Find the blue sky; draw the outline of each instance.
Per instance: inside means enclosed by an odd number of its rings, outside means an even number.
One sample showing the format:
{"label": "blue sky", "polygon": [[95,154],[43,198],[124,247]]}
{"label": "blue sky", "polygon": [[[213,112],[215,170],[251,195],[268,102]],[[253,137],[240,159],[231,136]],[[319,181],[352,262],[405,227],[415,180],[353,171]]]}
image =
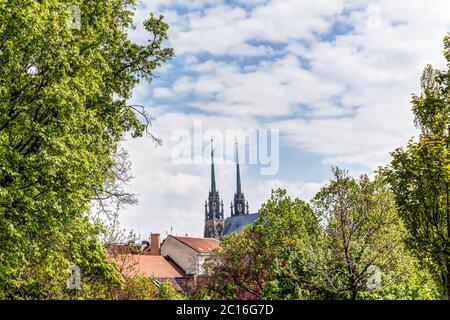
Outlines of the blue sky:
{"label": "blue sky", "polygon": [[[164,233],[171,230],[180,235],[202,236],[203,230],[203,206],[209,188],[209,166],[207,162],[200,164],[177,164],[171,159],[175,144],[172,134],[181,129],[192,130],[195,121],[200,121],[205,129],[214,129],[224,132],[228,129],[276,129],[280,131],[279,170],[276,175],[263,176],[257,164],[243,165],[243,187],[252,211],[257,211],[274,187],[285,187],[291,195],[308,201],[329,178],[331,165],[339,165],[354,174],[369,173],[389,160],[388,153],[415,135],[409,101],[411,93],[419,91],[420,73],[429,62],[437,67],[444,67],[442,39],[450,29],[450,2],[445,0],[379,1],[329,0],[255,0],[251,1],[211,0],[149,0],[140,2],[135,19],[137,28],[129,34],[132,40],[143,43],[148,37],[141,25],[144,18],[151,12],[164,15],[170,26],[168,45],[175,49],[176,58],[156,72],[158,76],[151,84],[141,83],[135,88],[132,102],[146,106],[148,112],[157,119],[151,130],[164,141],[162,146],[156,148],[149,139],[128,139],[122,144],[129,150],[134,178],[127,189],[138,194],[139,204],[120,210],[123,227],[134,229],[144,238],[151,232]],[[233,163],[217,164],[217,185],[227,208],[233,196],[235,173]]]}

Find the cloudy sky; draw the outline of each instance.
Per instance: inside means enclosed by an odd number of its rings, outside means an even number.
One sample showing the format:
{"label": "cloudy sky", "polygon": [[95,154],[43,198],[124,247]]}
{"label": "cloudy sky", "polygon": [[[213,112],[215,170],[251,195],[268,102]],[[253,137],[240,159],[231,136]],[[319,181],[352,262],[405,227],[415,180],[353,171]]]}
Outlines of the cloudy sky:
{"label": "cloudy sky", "polygon": [[[149,113],[156,118],[152,130],[164,143],[156,148],[149,138],[127,139],[123,145],[129,150],[134,178],[128,189],[138,194],[139,204],[121,210],[121,221],[124,227],[133,229],[144,238],[151,232],[170,233],[181,235],[202,236],[205,200],[209,190],[209,165],[206,159],[189,164],[173,160],[179,143],[175,138],[179,132],[193,132],[194,123],[203,127],[204,153],[208,155],[211,129],[224,133],[231,129],[254,130],[279,130],[278,172],[273,175],[261,175],[262,163],[247,163],[242,168],[243,188],[252,212],[256,212],[274,187],[284,187],[292,195],[308,201],[329,177],[331,165],[339,165],[354,174],[369,173],[389,161],[388,153],[416,134],[409,102],[411,94],[420,90],[419,81],[422,70],[429,63],[442,69],[445,65],[442,40],[450,28],[450,0],[383,0],[377,1],[327,0],[144,0],[139,4],[135,19],[137,28],[129,36],[138,43],[146,42],[148,35],[140,24],[150,12],[163,14],[170,25],[170,45],[175,49],[176,58],[157,72],[158,78],[150,84],[142,83],[135,88],[132,102],[146,106]],[[225,204],[225,215],[229,216],[229,207],[235,188],[235,168],[230,154],[217,150],[218,158],[227,160],[216,166],[217,185]]]}

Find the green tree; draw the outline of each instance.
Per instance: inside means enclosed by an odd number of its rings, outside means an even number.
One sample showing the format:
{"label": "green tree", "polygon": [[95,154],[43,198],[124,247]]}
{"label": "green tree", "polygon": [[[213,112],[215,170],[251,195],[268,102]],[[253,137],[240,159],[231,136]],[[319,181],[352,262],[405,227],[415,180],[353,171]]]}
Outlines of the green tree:
{"label": "green tree", "polygon": [[288,262],[285,258],[292,252],[302,251],[318,234],[318,223],[309,205],[298,199],[292,199],[288,197],[285,190],[277,190],[272,193],[271,198],[262,206],[259,218],[255,224],[244,227],[239,233],[234,233],[223,238],[221,242],[221,249],[217,251],[213,258],[206,262],[205,267],[207,278],[206,284],[199,289],[202,298],[230,299],[254,299],[293,298],[304,297],[308,295],[306,273],[299,283],[300,288],[295,297],[289,293],[284,294],[279,292],[277,285],[278,281],[275,273],[277,267]]}
{"label": "green tree", "polygon": [[160,281],[158,285],[158,292],[156,296],[157,301],[158,300],[182,300],[186,299],[186,297],[184,293],[178,289],[174,287],[172,283],[168,280],[163,280],[165,281]]}
{"label": "green tree", "polygon": [[315,244],[315,254],[311,255],[311,265],[317,272],[315,279],[317,287],[323,287],[323,292],[327,292],[329,298],[345,299],[372,298],[393,298],[397,299],[416,298],[428,298],[433,294],[425,290],[420,291],[420,286],[433,287],[426,275],[415,274],[419,269],[413,257],[405,253],[404,242],[406,231],[397,213],[393,195],[380,177],[373,182],[364,174],[358,179],[349,176],[348,172],[334,167],[332,180],[320,190],[313,200],[313,206],[324,229],[322,239]]}
{"label": "green tree", "polygon": [[[314,210],[302,200],[289,198],[284,190],[276,190],[262,207],[258,221],[253,225],[246,226],[238,233],[234,233],[223,238],[221,247],[205,265],[206,282],[197,288],[194,297],[205,299],[390,299],[433,299],[436,294],[435,285],[428,272],[421,269],[417,261],[404,247],[405,229],[395,209],[394,197],[381,179],[370,181],[366,175],[356,180],[343,170],[335,169],[333,178],[316,196],[312,202]],[[380,282],[370,280],[377,278],[376,271],[380,271]]]}
{"label": "green tree", "polygon": [[[386,176],[394,193],[399,212],[409,232],[407,245],[420,260],[432,273],[440,284],[442,295],[450,299],[450,200],[449,196],[450,168],[449,150],[450,112],[450,71],[438,71],[429,66],[425,70],[421,79],[422,91],[421,96],[413,95],[412,102],[416,126],[422,131],[418,140],[410,140],[406,148],[399,148],[392,153],[392,163],[381,171]],[[445,38],[445,55],[450,70],[450,35]]]}
{"label": "green tree", "polygon": [[127,278],[122,293],[124,299],[129,300],[154,300],[158,292],[158,289],[156,285],[155,280],[146,276],[138,274],[132,277]]}
{"label": "green tree", "polygon": [[[168,26],[161,17],[150,16],[144,24],[149,34],[149,42],[139,46],[129,40],[127,32],[132,25],[135,0],[114,0],[106,1],[84,0],[63,1],[57,0],[8,0],[0,2],[0,252],[0,298],[105,298],[113,296],[114,288],[122,283],[122,277],[109,262],[98,237],[103,228],[91,222],[90,202],[107,191],[105,184],[114,179],[114,159],[124,132],[139,136],[147,132],[149,118],[141,107],[128,104],[134,86],[141,80],[151,80],[155,69],[173,56],[173,50],[164,47]],[[67,268],[70,264],[81,267],[81,290],[66,290]],[[70,23],[78,20],[75,8],[79,8],[80,25]]]}
{"label": "green tree", "polygon": [[141,274],[137,274],[131,277],[127,277],[122,292],[118,295],[123,297],[123,299],[130,300],[182,300],[186,298],[184,294],[179,290],[173,286],[169,280],[159,280],[154,277],[149,277]]}

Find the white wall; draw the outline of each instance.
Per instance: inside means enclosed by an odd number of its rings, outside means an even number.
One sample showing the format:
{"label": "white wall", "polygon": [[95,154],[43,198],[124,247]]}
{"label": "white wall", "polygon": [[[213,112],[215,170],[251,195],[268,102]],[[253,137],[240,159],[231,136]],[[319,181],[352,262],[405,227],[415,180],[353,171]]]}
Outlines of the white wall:
{"label": "white wall", "polygon": [[197,252],[188,246],[184,244],[170,236],[168,236],[161,246],[161,256],[168,256],[184,270],[188,274],[198,274]]}

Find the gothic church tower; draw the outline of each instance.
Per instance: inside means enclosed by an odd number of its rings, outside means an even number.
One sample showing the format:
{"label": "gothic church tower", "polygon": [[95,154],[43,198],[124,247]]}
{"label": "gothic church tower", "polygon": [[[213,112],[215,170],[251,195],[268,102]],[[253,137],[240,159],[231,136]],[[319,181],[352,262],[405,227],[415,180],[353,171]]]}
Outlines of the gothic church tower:
{"label": "gothic church tower", "polygon": [[219,193],[216,187],[215,175],[214,162],[214,155],[213,142],[211,139],[211,187],[209,192],[208,201],[205,201],[205,217],[204,238],[213,238],[218,239],[222,236],[224,228],[224,217],[223,202],[220,198]]}
{"label": "gothic church tower", "polygon": [[249,214],[249,207],[248,202],[245,201],[245,197],[241,187],[240,168],[239,166],[238,147],[236,142],[235,154],[236,168],[236,192],[234,195],[234,201],[231,205],[231,215],[232,217],[237,216],[242,216],[248,214]]}

